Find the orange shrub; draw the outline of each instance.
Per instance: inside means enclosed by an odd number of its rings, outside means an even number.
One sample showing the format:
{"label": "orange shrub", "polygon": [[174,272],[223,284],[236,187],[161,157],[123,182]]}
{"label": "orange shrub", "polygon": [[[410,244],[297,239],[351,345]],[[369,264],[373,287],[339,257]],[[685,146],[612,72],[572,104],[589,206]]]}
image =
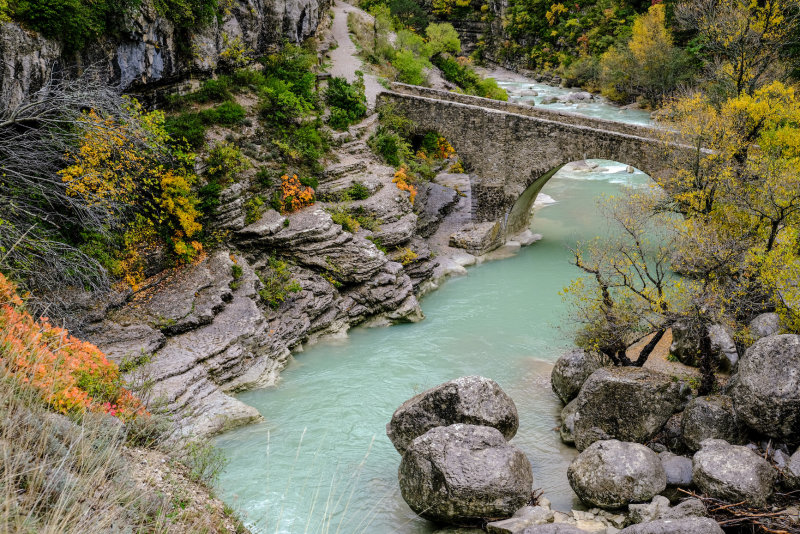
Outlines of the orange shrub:
{"label": "orange shrub", "polygon": [[25,309],[12,283],[0,273],[0,376],[10,377],[37,389],[46,403],[60,413],[105,412],[125,420],[148,414],[142,404],[130,391],[123,387],[119,370],[116,364],[108,360],[96,346],[73,337],[64,329],[52,326],[45,317],[36,321]]}
{"label": "orange shrub", "polygon": [[315,192],[313,188],[301,184],[296,174],[290,178],[287,174],[281,177],[282,182],[281,187],[281,212],[285,214],[296,211],[304,207],[314,204],[314,196]]}
{"label": "orange shrub", "polygon": [[413,204],[417,193],[417,191],[413,184],[409,183],[411,180],[407,173],[407,169],[405,166],[401,166],[394,174],[393,183],[395,183],[397,188],[403,191],[408,191],[410,196],[411,203]]}
{"label": "orange shrub", "polygon": [[455,150],[450,144],[444,137],[439,137],[437,141],[437,155],[436,155],[438,159],[447,159],[456,154]]}

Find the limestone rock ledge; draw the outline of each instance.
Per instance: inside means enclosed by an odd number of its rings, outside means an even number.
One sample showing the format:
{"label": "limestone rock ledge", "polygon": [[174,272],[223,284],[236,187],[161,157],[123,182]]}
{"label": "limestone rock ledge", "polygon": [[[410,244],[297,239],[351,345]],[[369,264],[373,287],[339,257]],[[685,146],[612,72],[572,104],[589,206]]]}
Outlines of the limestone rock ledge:
{"label": "limestone rock ledge", "polygon": [[[323,335],[338,333],[356,324],[380,318],[384,323],[421,320],[422,316],[410,278],[399,263],[391,261],[370,242],[342,230],[324,210],[311,207],[291,215],[286,226],[281,216],[269,211],[263,220],[239,232],[238,253],[222,248],[193,265],[179,269],[87,329],[84,336],[117,362],[127,362],[129,381],[146,380],[153,384],[148,399],[151,409],[163,410],[173,418],[174,436],[206,436],[262,419],[257,410],[238,401],[229,394],[246,389],[274,384],[293,351]],[[276,310],[265,305],[258,296],[261,283],[256,273],[266,268],[270,256],[287,262],[292,277],[303,289],[289,295]]]}

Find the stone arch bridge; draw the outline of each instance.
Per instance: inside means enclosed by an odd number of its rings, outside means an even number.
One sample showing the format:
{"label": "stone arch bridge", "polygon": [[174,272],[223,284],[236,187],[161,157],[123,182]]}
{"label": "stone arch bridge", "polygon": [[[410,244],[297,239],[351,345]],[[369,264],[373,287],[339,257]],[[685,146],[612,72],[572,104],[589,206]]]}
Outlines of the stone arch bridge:
{"label": "stone arch bridge", "polygon": [[415,86],[396,83],[389,90],[378,95],[378,105],[392,104],[394,112],[411,120],[418,131],[436,131],[446,137],[471,170],[472,217],[475,222],[500,221],[504,237],[513,235],[527,228],[534,200],[545,184],[565,164],[582,159],[609,159],[630,165],[652,176],[668,169],[669,163],[668,153],[654,128],[605,120]]}

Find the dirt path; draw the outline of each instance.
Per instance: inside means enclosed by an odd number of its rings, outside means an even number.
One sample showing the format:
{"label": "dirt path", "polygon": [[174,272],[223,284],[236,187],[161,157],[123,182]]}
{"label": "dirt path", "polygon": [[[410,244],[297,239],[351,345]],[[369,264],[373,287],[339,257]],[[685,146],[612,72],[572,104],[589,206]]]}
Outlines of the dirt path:
{"label": "dirt path", "polygon": [[369,108],[374,109],[376,97],[383,88],[378,82],[376,77],[366,72],[360,59],[357,55],[357,48],[350,38],[347,22],[348,13],[355,12],[366,18],[371,19],[370,15],[358,8],[346,3],[341,0],[337,0],[332,7],[334,18],[331,30],[333,37],[339,46],[330,52],[331,66],[329,70],[331,75],[345,78],[351,82],[356,79],[355,70],[361,70],[364,74],[365,91]]}

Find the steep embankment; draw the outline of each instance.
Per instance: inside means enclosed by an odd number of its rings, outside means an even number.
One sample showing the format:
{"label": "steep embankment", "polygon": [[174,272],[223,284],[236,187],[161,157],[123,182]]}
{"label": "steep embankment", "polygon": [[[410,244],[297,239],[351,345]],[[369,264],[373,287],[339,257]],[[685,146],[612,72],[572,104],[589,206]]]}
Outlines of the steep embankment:
{"label": "steep embankment", "polygon": [[46,38],[14,22],[0,23],[0,106],[10,107],[38,89],[51,74],[74,68],[96,70],[98,76],[125,89],[147,88],[185,78],[194,73],[211,74],[220,66],[241,61],[243,56],[256,57],[285,41],[299,42],[314,35],[330,4],[329,0],[235,0],[217,16],[189,31],[180,29],[168,18],[159,14],[150,0],[144,0],[133,13],[125,17],[120,28],[75,52],[69,51],[61,41]]}

